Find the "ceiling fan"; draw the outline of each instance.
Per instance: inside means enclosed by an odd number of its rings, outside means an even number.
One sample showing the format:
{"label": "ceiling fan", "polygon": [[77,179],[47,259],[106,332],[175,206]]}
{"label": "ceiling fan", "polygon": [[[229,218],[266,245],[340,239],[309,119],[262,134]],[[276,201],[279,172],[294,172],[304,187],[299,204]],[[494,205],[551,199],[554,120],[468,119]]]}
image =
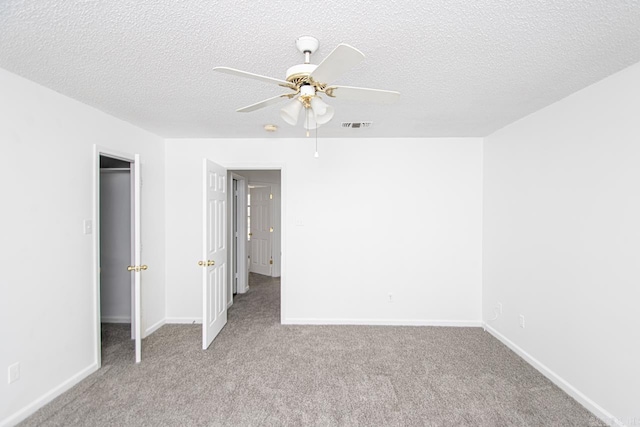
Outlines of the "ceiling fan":
{"label": "ceiling fan", "polygon": [[283,120],[289,124],[296,125],[300,115],[304,116],[303,126],[308,130],[314,129],[330,121],[334,114],[334,107],[327,104],[320,98],[319,93],[335,98],[388,104],[396,101],[401,93],[394,91],[336,85],[330,84],[346,71],[361,62],[365,56],[358,50],[346,44],[340,44],[318,65],[310,64],[310,56],[318,49],[319,43],[316,38],[309,36],[301,36],[296,41],[296,46],[300,52],[304,54],[304,63],[290,67],[287,71],[285,80],[265,76],[226,67],[214,67],[214,71],[274,84],[290,89],[292,92],[276,96],[239,109],[236,112],[250,112],[279,103],[286,99],[292,100],[281,109],[280,114]]}

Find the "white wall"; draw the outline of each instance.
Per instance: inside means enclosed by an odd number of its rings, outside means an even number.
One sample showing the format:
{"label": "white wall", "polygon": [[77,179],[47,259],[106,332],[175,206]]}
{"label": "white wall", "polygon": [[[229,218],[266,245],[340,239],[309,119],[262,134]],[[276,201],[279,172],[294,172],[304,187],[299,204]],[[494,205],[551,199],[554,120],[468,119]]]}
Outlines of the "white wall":
{"label": "white wall", "polygon": [[[306,139],[262,140],[230,139],[175,139],[166,141],[167,298],[167,321],[189,321],[201,318],[201,273],[197,265],[201,250],[201,163],[204,156],[231,169],[254,165],[284,165],[282,179],[283,213],[282,271],[284,284],[283,321],[291,323],[332,323],[479,324],[481,320],[481,168],[482,140],[470,138],[443,139],[328,139],[321,142],[321,158],[314,158],[312,142]],[[393,302],[389,303],[388,293],[393,293]]]}
{"label": "white wall", "polygon": [[[640,339],[640,287],[638,280],[640,252],[640,65],[639,63],[496,132],[486,139],[484,155],[484,198],[483,293],[484,319],[493,318],[492,308],[499,300],[503,305],[503,316],[489,324],[500,334],[568,384],[567,388],[585,404],[602,416],[613,415],[625,424],[634,425],[640,420]],[[518,327],[518,314],[525,315],[525,330]]]}
{"label": "white wall", "polygon": [[250,183],[267,183],[280,184],[281,180],[280,171],[276,170],[239,170],[235,172],[247,178]]}
{"label": "white wall", "polygon": [[[0,338],[0,375],[0,425],[17,421],[94,369],[96,360],[95,347],[92,235],[83,235],[83,220],[93,217],[93,143],[124,152],[141,154],[143,181],[143,259],[150,267],[143,280],[144,324],[147,328],[164,319],[164,149],[162,139],[108,115],[6,71],[0,69],[0,144],[1,153],[0,183],[4,200],[0,224]],[[9,386],[6,380],[7,367],[16,362],[21,362],[21,379]]]}

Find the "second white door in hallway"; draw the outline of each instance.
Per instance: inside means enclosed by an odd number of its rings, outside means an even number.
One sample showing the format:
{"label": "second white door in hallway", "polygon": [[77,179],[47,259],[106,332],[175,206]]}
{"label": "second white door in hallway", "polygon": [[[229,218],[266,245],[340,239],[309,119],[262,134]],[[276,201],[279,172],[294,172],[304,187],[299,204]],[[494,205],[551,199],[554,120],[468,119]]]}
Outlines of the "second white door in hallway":
{"label": "second white door in hallway", "polygon": [[270,186],[262,186],[260,187],[250,188],[250,210],[249,214],[250,226],[250,254],[251,258],[250,267],[250,272],[266,275],[271,275],[273,259],[272,256],[272,232],[273,232],[271,216],[272,208],[272,195]]}

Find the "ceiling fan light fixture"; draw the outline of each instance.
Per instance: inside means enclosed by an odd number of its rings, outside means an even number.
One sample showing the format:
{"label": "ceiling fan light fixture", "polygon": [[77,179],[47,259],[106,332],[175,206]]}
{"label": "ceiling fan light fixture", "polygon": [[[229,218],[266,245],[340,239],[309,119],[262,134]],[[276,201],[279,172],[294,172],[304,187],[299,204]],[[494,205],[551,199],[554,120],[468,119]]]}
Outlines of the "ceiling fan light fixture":
{"label": "ceiling fan light fixture", "polygon": [[308,108],[310,109],[305,109],[305,117],[303,125],[306,130],[311,130],[315,129],[320,126],[319,125],[317,121],[314,113],[312,109]]}
{"label": "ceiling fan light fixture", "polygon": [[311,109],[312,108],[313,109],[316,115],[317,116],[321,116],[325,114],[328,106],[323,100],[316,96],[310,100]]}
{"label": "ceiling fan light fixture", "polygon": [[299,98],[295,98],[290,101],[287,105],[280,110],[280,114],[282,119],[289,124],[294,126],[297,124],[303,105]]}
{"label": "ceiling fan light fixture", "polygon": [[[326,124],[333,118],[335,111],[334,107],[331,106],[323,102],[323,101],[316,97],[311,102],[312,108],[315,114],[315,119],[319,125]],[[318,107],[314,106],[315,103]]]}

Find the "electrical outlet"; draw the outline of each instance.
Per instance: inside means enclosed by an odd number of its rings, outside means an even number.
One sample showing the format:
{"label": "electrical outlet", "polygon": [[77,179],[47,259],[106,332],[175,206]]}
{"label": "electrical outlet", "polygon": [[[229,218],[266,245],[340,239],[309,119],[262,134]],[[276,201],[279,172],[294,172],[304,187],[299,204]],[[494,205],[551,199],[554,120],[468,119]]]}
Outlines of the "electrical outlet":
{"label": "electrical outlet", "polygon": [[525,328],[525,316],[521,314],[520,316],[519,314],[519,324],[520,328]]}
{"label": "electrical outlet", "polygon": [[389,303],[392,303],[393,301],[393,294],[391,293],[388,294],[388,299]]}
{"label": "electrical outlet", "polygon": [[8,367],[8,384],[14,383],[20,379],[20,363],[19,362],[13,364]]}

